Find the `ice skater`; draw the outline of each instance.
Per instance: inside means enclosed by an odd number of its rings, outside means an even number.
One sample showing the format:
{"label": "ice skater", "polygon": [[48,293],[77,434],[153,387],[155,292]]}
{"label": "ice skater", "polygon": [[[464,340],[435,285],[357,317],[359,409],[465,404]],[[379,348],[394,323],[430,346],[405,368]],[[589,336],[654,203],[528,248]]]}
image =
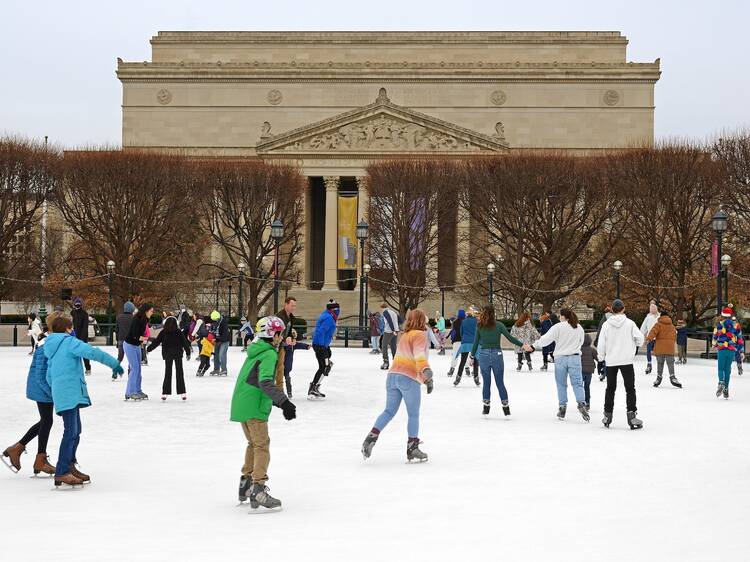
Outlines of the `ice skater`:
{"label": "ice skater", "polygon": [[475,361],[470,367],[466,365],[473,346],[477,328],[477,319],[478,311],[474,306],[470,306],[467,315],[461,323],[460,329],[461,331],[461,344],[459,349],[460,357],[459,365],[453,383],[455,387],[460,384],[464,370],[467,377],[473,375],[473,379],[476,386],[480,386],[479,375],[479,365]]}
{"label": "ice skater", "polygon": [[[289,344],[284,343],[285,352],[284,357],[284,374],[283,374],[288,398],[293,398],[292,394],[291,373],[293,368],[294,352],[299,349],[306,350],[311,349],[311,345],[306,343],[297,341],[297,330],[292,328],[290,336]],[[279,356],[279,361],[282,359]]]}
{"label": "ice skater", "polygon": [[247,355],[237,379],[231,403],[231,421],[240,423],[247,442],[244,464],[242,468],[239,486],[239,501],[243,502],[249,499],[251,508],[256,509],[261,506],[271,510],[281,507],[281,501],[270,495],[269,490],[265,485],[269,478],[267,472],[270,461],[270,440],[268,432],[268,420],[273,405],[281,408],[285,420],[292,420],[296,418],[296,407],[276,386],[274,382],[278,350],[285,328],[284,322],[275,316],[265,317],[261,327],[256,331],[257,339],[248,347]]}
{"label": "ice skater", "polygon": [[190,361],[191,346],[185,334],[186,330],[181,330],[175,317],[171,316],[165,320],[163,329],[152,343],[148,346],[147,351],[152,351],[161,345],[162,349],[162,356],[165,362],[165,371],[161,398],[164,402],[172,392],[172,369],[174,365],[176,377],[176,391],[183,401],[187,399],[182,358],[185,353],[186,361]]}
{"label": "ice skater", "polygon": [[215,337],[213,333],[208,333],[206,337],[202,338],[202,343],[200,347],[200,354],[199,352],[200,363],[196,375],[198,377],[203,377],[210,367],[210,359],[214,349],[214,341]]}
{"label": "ice skater", "polygon": [[581,348],[581,360],[582,374],[586,406],[587,411],[590,411],[590,386],[593,375],[598,369],[597,363],[598,359],[598,353],[596,348],[592,346],[592,341],[589,335],[585,333],[583,344]]}
{"label": "ice skater", "polygon": [[716,325],[713,331],[712,343],[717,352],[718,380],[718,386],[716,392],[716,397],[723,396],[727,400],[729,397],[729,384],[731,373],[731,368],[734,361],[736,352],[744,349],[744,341],[742,335],[741,326],[738,321],[732,319],[733,311],[731,307],[726,307],[722,310],[721,318]]}
{"label": "ice skater", "polygon": [[421,385],[425,384],[429,395],[433,389],[433,374],[428,361],[429,340],[427,334],[428,327],[426,314],[418,309],[413,309],[407,315],[403,334],[398,344],[396,354],[386,379],[386,405],[362,444],[362,454],[365,459],[369,458],[381,432],[397,413],[402,400],[405,402],[408,416],[407,432],[408,436],[406,452],[408,462],[415,461],[427,461],[428,457],[419,447],[419,414],[421,398]]}
{"label": "ice skater", "polygon": [[80,409],[91,405],[81,361],[84,358],[105,364],[115,373],[122,373],[123,369],[116,358],[72,336],[73,327],[71,319],[66,316],[59,316],[51,323],[52,332],[42,349],[48,361],[46,380],[49,385],[56,413],[62,417],[64,425],[64,432],[60,445],[54,480],[56,488],[62,485],[74,486],[90,482],[90,476],[79,471],[77,467],[77,451],[80,440],[81,428]]}
{"label": "ice skater", "polygon": [[452,357],[450,367],[447,373],[447,377],[452,377],[454,373],[457,364],[460,357],[461,337],[461,325],[466,316],[465,310],[462,308],[458,308],[456,317],[452,321],[451,328],[449,335],[452,345]]}
{"label": "ice skater", "polygon": [[142,359],[141,355],[142,351],[142,344],[148,341],[148,337],[146,334],[149,320],[153,314],[154,306],[150,303],[146,303],[138,309],[131,322],[130,329],[123,343],[123,349],[129,364],[128,378],[125,396],[126,401],[130,400],[137,401],[148,399],[148,395],[142,391]]}
{"label": "ice skater", "polygon": [[[539,333],[531,321],[531,315],[527,312],[523,312],[511,328],[510,332],[516,339],[520,340],[525,344],[530,344],[540,338]],[[533,370],[531,356],[528,350],[523,346],[516,346],[515,350],[518,362],[516,370],[521,371],[523,364],[523,359],[525,358],[529,372]]]}
{"label": "ice skater", "polygon": [[651,329],[646,338],[649,343],[654,342],[653,351],[657,359],[657,377],[652,386],[659,387],[662,381],[663,372],[665,362],[667,365],[671,384],[678,388],[682,388],[682,384],[678,380],[675,375],[674,368],[674,356],[677,331],[670,317],[666,312],[663,311],[657,322]]}
{"label": "ice skater", "polygon": [[[658,308],[655,301],[651,300],[649,306],[649,313],[645,316],[640,329],[645,339],[656,324],[659,318]],[[646,354],[647,364],[645,372],[646,376],[652,372],[652,355],[655,344],[653,340],[647,343],[646,348]]]}
{"label": "ice skater", "polygon": [[325,310],[320,315],[316,324],[312,344],[318,364],[318,368],[310,384],[308,392],[308,400],[313,400],[324,399],[325,395],[320,391],[321,377],[329,375],[333,364],[331,360],[331,343],[336,331],[337,319],[340,313],[340,309],[338,303],[331,299],[327,305]]}

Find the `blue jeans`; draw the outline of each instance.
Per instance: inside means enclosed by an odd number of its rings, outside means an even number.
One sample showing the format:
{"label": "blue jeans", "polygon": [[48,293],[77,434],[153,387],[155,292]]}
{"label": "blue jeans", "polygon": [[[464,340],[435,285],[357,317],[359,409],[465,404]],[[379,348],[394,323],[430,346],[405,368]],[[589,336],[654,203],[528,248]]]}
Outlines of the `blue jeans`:
{"label": "blue jeans", "polygon": [[583,373],[582,375],[584,387],[585,399],[587,406],[590,406],[590,385],[592,378],[593,373]]}
{"label": "blue jeans", "polygon": [[724,384],[728,389],[731,372],[732,364],[734,361],[735,355],[735,351],[727,349],[719,349],[717,353],[718,357],[718,376],[719,382]]}
{"label": "blue jeans", "polygon": [[141,347],[133,345],[123,341],[123,349],[129,365],[128,379],[125,396],[132,396],[142,391],[141,384],[142,384],[141,365]]}
{"label": "blue jeans", "polygon": [[398,412],[402,399],[406,405],[408,420],[407,429],[409,438],[418,438],[419,424],[419,414],[421,399],[421,393],[420,384],[415,380],[404,375],[396,374],[388,374],[386,382],[386,405],[384,410],[379,416],[375,422],[374,427],[381,432]]}
{"label": "blue jeans", "polygon": [[214,353],[214,372],[227,372],[227,354],[229,342],[216,342]]}
{"label": "blue jeans", "polygon": [[495,383],[498,389],[501,400],[508,401],[508,394],[504,382],[504,363],[501,349],[492,348],[481,349],[477,357],[479,364],[483,380],[482,394],[483,400],[489,401],[491,393],[491,385],[492,375],[494,374]]}
{"label": "blue jeans", "polygon": [[585,393],[583,385],[582,374],[581,359],[580,355],[569,355],[555,357],[555,377],[557,385],[558,397],[558,401],[561,406],[567,405],[567,381],[569,377],[571,384],[577,402],[585,402]]}
{"label": "blue jeans", "polygon": [[375,350],[379,349],[379,342],[380,336],[371,336],[371,349]]}
{"label": "blue jeans", "polygon": [[651,340],[653,341],[648,342],[646,348],[646,354],[647,362],[651,364],[652,358],[652,353],[655,346],[655,340]]}
{"label": "blue jeans", "polygon": [[57,462],[55,476],[62,476],[70,472],[71,464],[76,463],[76,454],[78,445],[80,440],[81,427],[80,410],[78,406],[72,409],[60,412],[64,425],[64,432],[61,440]]}

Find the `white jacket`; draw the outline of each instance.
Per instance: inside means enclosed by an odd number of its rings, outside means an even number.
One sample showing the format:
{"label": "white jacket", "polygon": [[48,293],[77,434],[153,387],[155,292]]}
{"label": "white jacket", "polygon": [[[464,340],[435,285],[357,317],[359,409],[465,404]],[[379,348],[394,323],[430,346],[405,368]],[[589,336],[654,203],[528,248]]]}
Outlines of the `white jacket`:
{"label": "white jacket", "polygon": [[38,337],[43,333],[41,321],[38,317],[32,321],[32,325],[28,331],[29,336],[31,336],[35,342],[38,341]]}
{"label": "white jacket", "polygon": [[633,321],[629,319],[623,314],[613,314],[604,324],[600,333],[597,348],[599,360],[605,362],[607,367],[633,364],[636,350],[644,341],[644,336]]}
{"label": "white jacket", "polygon": [[535,342],[530,345],[535,348],[545,347],[555,342],[554,356],[559,356],[580,355],[585,335],[584,331],[580,324],[576,328],[572,328],[570,324],[565,320],[561,320],[551,328]]}
{"label": "white jacket", "polygon": [[658,320],[659,316],[658,314],[647,314],[642,323],[640,330],[644,337],[647,336]]}

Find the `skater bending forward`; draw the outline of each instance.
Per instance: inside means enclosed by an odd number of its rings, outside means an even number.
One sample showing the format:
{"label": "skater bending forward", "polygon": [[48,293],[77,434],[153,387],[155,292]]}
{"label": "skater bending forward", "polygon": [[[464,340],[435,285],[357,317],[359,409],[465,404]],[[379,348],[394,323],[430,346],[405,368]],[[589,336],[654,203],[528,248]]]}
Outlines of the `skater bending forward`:
{"label": "skater bending forward", "polygon": [[429,347],[427,317],[420,309],[414,309],[409,312],[403,329],[404,333],[398,344],[396,354],[386,380],[386,407],[377,419],[373,427],[366,437],[362,446],[362,453],[365,459],[369,458],[380,433],[396,414],[403,399],[406,404],[408,419],[407,461],[427,461],[427,455],[419,449],[420,442],[418,437],[421,394],[421,384],[425,383],[428,395],[433,389],[433,374],[428,362],[428,351]]}
{"label": "skater bending forward", "polygon": [[64,425],[64,431],[60,445],[54,480],[57,487],[63,484],[72,486],[90,482],[90,477],[77,469],[77,449],[80,441],[81,427],[80,409],[91,405],[82,363],[82,359],[93,360],[104,364],[112,369],[113,374],[122,374],[123,370],[116,358],[72,336],[73,327],[71,317],[59,316],[52,323],[52,333],[47,339],[43,347],[48,363],[46,378],[51,390],[56,413],[62,417]]}
{"label": "skater bending forward", "polygon": [[260,321],[256,341],[249,345],[246,358],[236,382],[231,404],[231,421],[240,422],[247,441],[247,445],[239,488],[239,501],[243,502],[249,498],[252,509],[256,509],[261,506],[267,509],[281,508],[281,501],[271,496],[265,484],[268,479],[267,471],[270,461],[270,440],[268,432],[268,420],[273,405],[282,409],[285,420],[293,420],[296,416],[296,407],[274,383],[276,365],[278,358],[278,350],[285,327],[284,323],[278,317],[270,316]]}

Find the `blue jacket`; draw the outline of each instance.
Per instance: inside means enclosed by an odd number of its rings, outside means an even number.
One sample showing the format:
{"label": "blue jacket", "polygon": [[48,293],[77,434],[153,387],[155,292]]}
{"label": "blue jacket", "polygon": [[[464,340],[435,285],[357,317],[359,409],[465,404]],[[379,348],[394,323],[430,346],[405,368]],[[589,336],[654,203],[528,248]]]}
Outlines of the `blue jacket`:
{"label": "blue jacket", "polygon": [[[539,331],[540,335],[544,335],[552,328],[553,324],[552,319],[546,319],[540,323],[540,327]],[[548,346],[543,347],[542,351],[545,353],[553,353],[555,348],[555,344],[554,342]]]}
{"label": "blue jacket", "polygon": [[81,359],[85,358],[102,363],[111,368],[115,368],[119,364],[116,358],[68,334],[60,333],[53,333],[47,337],[43,347],[43,351],[48,361],[46,380],[51,388],[55,411],[59,413],[78,407],[86,407],[91,405]]}
{"label": "blue jacket", "polygon": [[314,335],[312,343],[314,345],[329,347],[336,330],[336,321],[332,314],[328,310],[324,310],[319,317],[315,327]]}
{"label": "blue jacket", "polygon": [[466,316],[461,324],[461,340],[460,353],[471,352],[477,327],[477,319],[473,316]]}
{"label": "blue jacket", "polygon": [[34,353],[27,377],[26,397],[36,402],[49,403],[53,402],[51,389],[46,379],[48,361],[44,353],[44,345],[42,341],[39,345]]}

